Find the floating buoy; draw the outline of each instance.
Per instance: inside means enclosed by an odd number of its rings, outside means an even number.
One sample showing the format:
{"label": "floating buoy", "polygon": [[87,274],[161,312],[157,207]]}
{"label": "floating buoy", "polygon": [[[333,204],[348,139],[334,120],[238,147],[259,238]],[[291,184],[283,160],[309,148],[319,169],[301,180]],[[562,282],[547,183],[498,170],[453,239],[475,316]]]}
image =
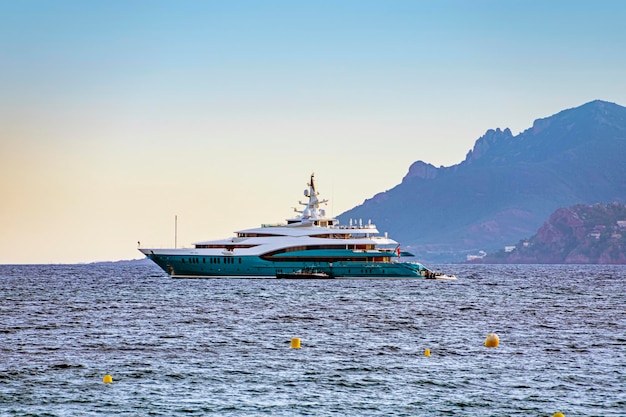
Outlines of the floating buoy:
{"label": "floating buoy", "polygon": [[553,417],[564,417],[564,414],[560,412],[557,412],[553,414]]}
{"label": "floating buoy", "polygon": [[112,376],[108,374],[107,374],[103,377],[103,381],[105,384],[112,383]]}
{"label": "floating buoy", "polygon": [[490,348],[494,348],[498,347],[499,343],[499,338],[497,334],[493,333],[489,333],[485,341],[484,346]]}
{"label": "floating buoy", "polygon": [[430,349],[425,349],[424,352],[424,356],[428,357],[432,356],[431,355]]}
{"label": "floating buoy", "polygon": [[290,348],[299,349],[301,348],[301,343],[300,338],[292,338]]}

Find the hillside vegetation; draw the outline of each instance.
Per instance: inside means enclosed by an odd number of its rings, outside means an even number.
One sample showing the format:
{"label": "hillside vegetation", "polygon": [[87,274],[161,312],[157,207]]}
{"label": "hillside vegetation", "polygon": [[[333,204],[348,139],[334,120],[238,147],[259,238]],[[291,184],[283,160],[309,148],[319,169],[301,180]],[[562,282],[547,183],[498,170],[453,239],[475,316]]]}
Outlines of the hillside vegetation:
{"label": "hillside vegetation", "polygon": [[560,209],[554,212],[550,218],[537,232],[533,237],[520,241],[516,245],[489,255],[482,259],[473,262],[490,263],[551,263],[574,264],[626,264],[626,206],[616,203],[606,205],[596,204],[591,206],[581,205]]}

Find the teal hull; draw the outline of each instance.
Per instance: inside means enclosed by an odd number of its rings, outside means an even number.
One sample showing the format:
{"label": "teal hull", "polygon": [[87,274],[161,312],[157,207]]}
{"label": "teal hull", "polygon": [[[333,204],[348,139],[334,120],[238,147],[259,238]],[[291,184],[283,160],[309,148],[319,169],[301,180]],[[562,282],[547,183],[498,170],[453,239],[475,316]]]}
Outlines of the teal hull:
{"label": "teal hull", "polygon": [[258,257],[220,256],[183,256],[151,254],[147,256],[172,277],[179,278],[275,278],[277,273],[291,273],[306,268],[319,270],[335,278],[424,278],[428,271],[422,264],[405,262],[376,262],[364,260],[327,262],[323,261],[291,261],[287,260],[275,261],[267,261]]}

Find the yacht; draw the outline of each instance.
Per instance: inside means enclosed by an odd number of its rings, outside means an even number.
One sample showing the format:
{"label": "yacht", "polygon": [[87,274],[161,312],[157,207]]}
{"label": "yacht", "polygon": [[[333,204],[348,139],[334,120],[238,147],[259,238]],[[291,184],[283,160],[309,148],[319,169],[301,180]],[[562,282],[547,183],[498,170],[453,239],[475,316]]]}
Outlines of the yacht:
{"label": "yacht", "polygon": [[355,278],[430,278],[443,275],[435,273],[419,263],[403,261],[401,257],[412,256],[409,252],[401,252],[399,243],[385,235],[381,235],[374,224],[352,221],[347,225],[340,225],[338,219],[329,217],[321,206],[327,204],[329,200],[320,200],[312,174],[303,195],[309,200],[300,203],[302,210],[293,209],[298,214],[281,224],[264,224],[259,227],[237,231],[233,237],[195,243],[192,248],[160,249],[142,247],[138,249],[173,278],[278,278],[302,276],[301,271],[316,271],[316,274],[306,274],[307,278],[325,277],[338,279]]}

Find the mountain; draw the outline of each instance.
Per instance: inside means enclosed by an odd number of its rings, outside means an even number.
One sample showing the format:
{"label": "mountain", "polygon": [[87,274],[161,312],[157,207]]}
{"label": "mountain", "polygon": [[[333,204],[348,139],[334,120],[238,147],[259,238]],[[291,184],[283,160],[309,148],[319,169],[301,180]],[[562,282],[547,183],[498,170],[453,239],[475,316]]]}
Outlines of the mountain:
{"label": "mountain", "polygon": [[432,262],[464,261],[466,255],[480,250],[494,251],[533,234],[548,216],[558,208],[580,204],[626,202],[626,108],[616,104],[597,100],[535,121],[532,127],[515,136],[509,129],[488,130],[475,144],[461,163],[448,167],[436,167],[420,160],[413,163],[400,184],[365,201],[360,205],[338,216],[343,225],[351,219],[372,219],[381,231],[386,231],[423,261]]}
{"label": "mountain", "polygon": [[571,264],[626,264],[626,206],[615,203],[606,205],[598,204],[590,206],[580,204],[569,208],[562,208],[555,211],[534,236],[515,245],[473,261],[477,263],[526,263],[541,264],[548,263]]}

